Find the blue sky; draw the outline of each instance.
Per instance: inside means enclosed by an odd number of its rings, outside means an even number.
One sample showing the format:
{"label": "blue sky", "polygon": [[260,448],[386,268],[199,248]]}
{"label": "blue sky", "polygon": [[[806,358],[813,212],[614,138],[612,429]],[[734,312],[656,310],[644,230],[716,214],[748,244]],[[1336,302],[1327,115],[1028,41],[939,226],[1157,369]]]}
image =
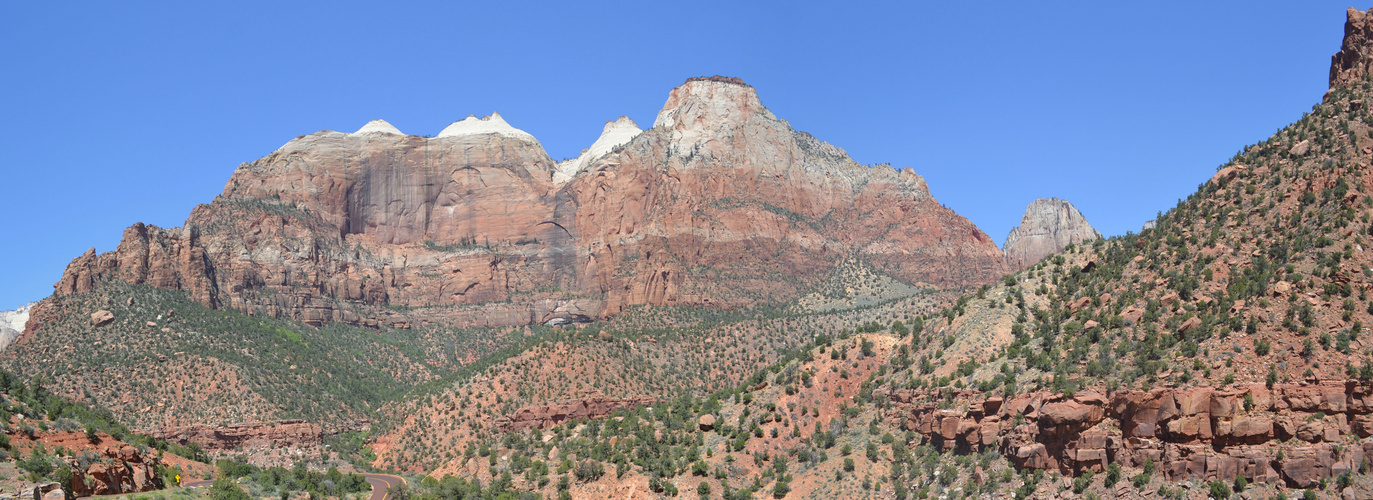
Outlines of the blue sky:
{"label": "blue sky", "polygon": [[843,148],[859,162],[911,166],[926,178],[935,197],[1001,242],[1033,198],[1053,196],[1070,199],[1104,235],[1124,234],[1190,193],[1241,147],[1264,139],[1317,104],[1327,86],[1329,57],[1339,49],[1347,4],[1336,2],[1216,2],[925,2],[818,4],[799,2],[392,3],[183,2],[152,6],[117,3],[5,2],[0,12],[0,210],[7,230],[0,242],[0,309],[45,297],[69,261],[87,249],[113,250],[124,228],[137,221],[179,227],[195,205],[213,200],[238,164],[263,156],[295,136],[325,129],[352,131],[370,119],[384,118],[409,134],[435,134],[452,121],[497,110],[513,125],[535,135],[555,160],[576,155],[596,138],[604,122],[624,114],[649,127],[671,88],[694,75],[738,76],[756,87],[764,104],[795,127]]}

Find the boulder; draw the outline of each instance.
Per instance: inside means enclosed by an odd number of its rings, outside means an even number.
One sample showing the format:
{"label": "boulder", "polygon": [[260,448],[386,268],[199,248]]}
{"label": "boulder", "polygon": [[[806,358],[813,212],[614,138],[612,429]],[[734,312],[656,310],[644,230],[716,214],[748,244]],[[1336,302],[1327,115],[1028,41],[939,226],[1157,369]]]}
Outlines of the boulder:
{"label": "boulder", "polygon": [[114,317],[113,312],[106,310],[100,310],[91,314],[90,321],[91,319],[91,325],[95,327],[99,327],[107,324],[113,321]]}
{"label": "boulder", "polygon": [[1075,312],[1090,305],[1091,301],[1090,297],[1081,297],[1067,304],[1068,309]]}
{"label": "boulder", "polygon": [[1216,184],[1234,179],[1238,174],[1246,169],[1242,166],[1235,165],[1222,168],[1208,181],[1208,184]]}
{"label": "boulder", "polygon": [[701,431],[712,431],[716,422],[716,417],[710,414],[700,415],[698,422],[698,426]]}
{"label": "boulder", "polygon": [[1194,316],[1187,319],[1180,324],[1178,328],[1178,332],[1180,333],[1189,331],[1196,327],[1200,326],[1201,322],[1200,318]]}

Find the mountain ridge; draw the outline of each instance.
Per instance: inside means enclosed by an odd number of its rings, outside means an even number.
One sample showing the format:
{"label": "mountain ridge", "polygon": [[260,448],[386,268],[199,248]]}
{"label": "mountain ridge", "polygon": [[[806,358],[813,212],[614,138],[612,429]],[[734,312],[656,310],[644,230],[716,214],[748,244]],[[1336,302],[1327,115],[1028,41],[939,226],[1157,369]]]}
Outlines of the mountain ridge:
{"label": "mountain ridge", "polygon": [[[433,138],[396,134],[375,121],[354,134],[325,131],[298,137],[267,156],[238,166],[219,197],[194,209],[182,228],[165,229],[139,224],[129,227],[116,251],[77,257],[54,288],[57,296],[89,291],[104,277],[187,291],[200,304],[272,316],[284,315],[316,324],[337,321],[366,326],[409,323],[384,307],[461,306],[438,320],[460,325],[511,325],[612,316],[628,305],[684,303],[717,306],[783,302],[799,293],[801,282],[818,275],[842,254],[865,255],[901,279],[944,288],[991,282],[1005,272],[991,240],[972,223],[934,202],[922,178],[909,169],[858,165],[841,150],[791,128],[764,107],[752,87],[729,79],[692,79],[671,91],[653,129],[633,134],[560,185],[554,181],[559,169],[534,138],[509,126],[497,115],[458,121]],[[814,256],[782,251],[795,246]]]}

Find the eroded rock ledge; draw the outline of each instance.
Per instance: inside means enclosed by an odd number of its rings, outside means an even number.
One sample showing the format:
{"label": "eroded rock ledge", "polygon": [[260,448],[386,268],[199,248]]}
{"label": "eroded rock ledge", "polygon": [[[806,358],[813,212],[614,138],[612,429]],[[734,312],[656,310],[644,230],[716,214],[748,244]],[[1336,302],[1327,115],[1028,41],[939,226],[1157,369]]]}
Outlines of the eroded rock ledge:
{"label": "eroded rock ledge", "polygon": [[928,443],[944,451],[977,452],[995,449],[1019,467],[1055,470],[1065,474],[1104,470],[1111,462],[1138,469],[1150,460],[1167,480],[1230,480],[1241,474],[1249,481],[1286,484],[1290,488],[1308,488],[1346,471],[1356,471],[1373,448],[1373,385],[1351,381],[1267,387],[1261,384],[1222,388],[1166,388],[1147,391],[1119,391],[1108,395],[1090,392],[1073,395],[1035,393],[1007,399],[971,391],[956,392],[950,408],[941,408],[939,393],[903,389],[875,392],[895,403],[892,412]]}
{"label": "eroded rock ledge", "polygon": [[535,427],[544,428],[555,426],[568,421],[603,417],[622,409],[630,409],[653,404],[657,398],[648,396],[629,398],[596,397],[569,401],[550,405],[529,406],[521,408],[511,415],[499,418],[496,423],[498,428],[505,432],[522,431]]}
{"label": "eroded rock ledge", "polygon": [[321,445],[323,441],[324,430],[321,426],[300,420],[283,420],[271,422],[250,422],[221,426],[199,425],[163,428],[148,433],[154,437],[183,444],[196,443],[203,449],[209,451],[225,451],[255,448],[284,447],[305,447]]}

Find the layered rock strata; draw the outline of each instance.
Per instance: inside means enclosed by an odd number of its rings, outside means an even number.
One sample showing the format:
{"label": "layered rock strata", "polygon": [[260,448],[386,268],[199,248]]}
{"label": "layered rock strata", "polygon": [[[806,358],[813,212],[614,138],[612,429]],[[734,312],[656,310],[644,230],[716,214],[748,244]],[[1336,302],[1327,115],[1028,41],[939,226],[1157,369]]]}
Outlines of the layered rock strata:
{"label": "layered rock strata", "polygon": [[570,322],[612,315],[631,305],[739,305],[787,300],[844,256],[860,257],[904,281],[940,287],[960,287],[992,281],[1007,271],[995,244],[972,223],[940,205],[914,171],[856,164],[844,151],[790,127],[763,106],[753,88],[734,79],[700,77],[673,90],[651,129],[641,132],[627,117],[610,123],[588,153],[560,170],[533,136],[511,126],[498,115],[458,121],[433,138],[406,135],[382,120],[370,122],[356,133],[322,132],[298,137],[264,158],[240,165],[215,201],[195,208],[183,227],[168,229],[138,223],[128,228],[116,251],[97,254],[92,250],[74,260],[54,288],[57,296],[85,293],[107,278],[184,291],[200,304],[310,322],[403,327],[417,320],[467,326]]}
{"label": "layered rock strata", "polygon": [[1003,248],[1006,263],[1012,272],[1022,270],[1038,262],[1045,257],[1061,251],[1069,245],[1102,238],[1100,233],[1093,229],[1082,214],[1068,201],[1055,198],[1041,199],[1036,200],[1028,205],[1020,225],[1012,229],[1006,239]]}
{"label": "layered rock strata", "polygon": [[207,451],[230,451],[263,448],[298,447],[320,446],[323,442],[324,430],[318,425],[305,422],[301,420],[283,420],[272,422],[250,422],[221,426],[198,425],[158,429],[148,434],[154,437],[183,445],[194,443]]}

